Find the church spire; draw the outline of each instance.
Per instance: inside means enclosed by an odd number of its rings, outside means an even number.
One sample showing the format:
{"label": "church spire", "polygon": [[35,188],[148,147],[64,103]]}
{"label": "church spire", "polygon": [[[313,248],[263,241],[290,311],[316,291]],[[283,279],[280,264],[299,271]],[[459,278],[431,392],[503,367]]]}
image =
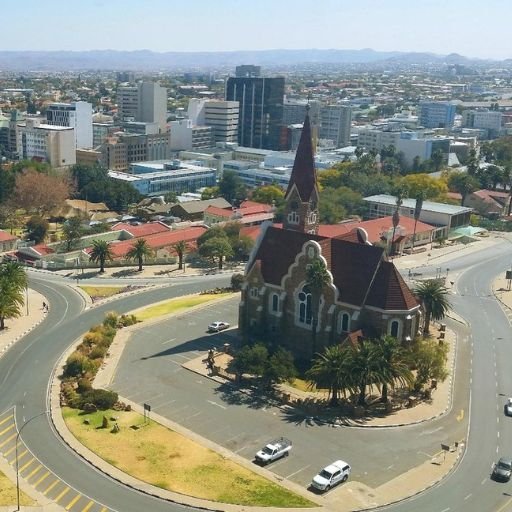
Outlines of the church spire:
{"label": "church spire", "polygon": [[292,171],[285,197],[286,203],[285,211],[284,228],[299,231],[316,234],[318,231],[318,188],[317,183],[310,123],[309,114],[309,101],[306,110],[306,114],[300,139],[296,154]]}

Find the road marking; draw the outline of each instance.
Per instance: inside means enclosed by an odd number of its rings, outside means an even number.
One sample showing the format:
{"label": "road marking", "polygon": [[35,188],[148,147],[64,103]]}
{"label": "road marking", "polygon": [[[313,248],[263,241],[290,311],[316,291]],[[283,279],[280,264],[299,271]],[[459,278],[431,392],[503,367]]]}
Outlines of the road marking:
{"label": "road marking", "polygon": [[212,405],[219,407],[222,409],[226,410],[227,408],[227,407],[217,403],[217,402],[209,400],[206,401]]}
{"label": "road marking", "polygon": [[431,430],[424,431],[419,434],[419,436],[428,435],[432,434],[439,431],[443,429],[443,427],[438,427],[438,428]]}
{"label": "road marking", "polygon": [[468,494],[464,499],[464,500],[468,500],[472,495],[472,493]]}
{"label": "road marking", "polygon": [[481,485],[484,485],[485,484],[487,479],[486,478],[481,481]]}
{"label": "road marking", "polygon": [[456,418],[458,422],[462,421],[464,417],[464,409],[461,409],[459,414],[458,414]]}
{"label": "road marking", "polygon": [[82,512],[88,512],[89,509],[94,505],[94,501],[92,499],[82,510]]}
{"label": "road marking", "polygon": [[60,481],[57,477],[56,480],[51,484],[47,488],[42,494],[46,496],[48,492],[50,492]]}
{"label": "road marking", "polygon": [[172,338],[172,339],[167,340],[161,343],[163,345],[168,344],[166,343],[170,343],[176,340],[176,338]]}
{"label": "road marking", "polygon": [[50,472],[48,471],[34,484],[34,488],[35,488],[47,478],[50,474]]}
{"label": "road marking", "polygon": [[302,471],[310,467],[310,465],[307,465],[295,472],[290,474],[289,475],[284,478],[286,478],[288,479]]}
{"label": "road marking", "polygon": [[8,450],[8,451],[4,453],[4,456],[5,458],[11,453],[15,450],[16,446],[16,445],[12,447]]}
{"label": "road marking", "polygon": [[12,416],[9,416],[4,419],[5,420],[0,421],[0,425],[1,425],[12,419]]}
{"label": "road marking", "polygon": [[426,456],[427,458],[431,458],[435,456],[433,455],[431,455],[425,452],[421,451],[420,451],[416,453]]}
{"label": "road marking", "polygon": [[234,453],[238,454],[239,453],[243,450],[249,447],[247,446],[249,445],[244,445],[244,446],[235,451]]}
{"label": "road marking", "polygon": [[37,459],[33,458],[28,462],[26,463],[20,468],[19,469],[19,473],[23,472],[26,468],[32,464],[32,463]]}
{"label": "road marking", "polygon": [[176,402],[176,399],[172,399],[174,400],[171,400],[164,402],[161,404],[156,405],[157,408],[160,408],[166,405],[172,404],[172,403]]}
{"label": "road marking", "polygon": [[[18,458],[18,462],[22,457],[28,453],[28,449],[25,449],[22,453],[18,455],[17,460]],[[16,460],[16,457],[10,461],[9,462],[10,465],[13,465]],[[15,448],[16,448],[16,446],[12,447]],[[7,456],[7,453],[6,454]]]}
{"label": "road marking", "polygon": [[501,512],[507,508],[510,503],[511,503],[512,499],[511,497],[503,506],[498,509],[496,509],[496,512]]}
{"label": "road marking", "polygon": [[388,469],[389,470],[393,468],[394,466],[394,464],[392,464],[385,469]]}
{"label": "road marking", "polygon": [[191,416],[184,418],[183,421],[187,421],[201,414],[201,411],[200,411],[196,413]]}
{"label": "road marking", "polygon": [[64,497],[70,490],[69,486],[68,488],[67,486],[55,499],[54,501],[57,503],[58,503],[60,499]]}
{"label": "road marking", "polygon": [[42,466],[41,465],[36,468],[27,476],[25,478],[27,481],[44,467]]}
{"label": "road marking", "polygon": [[443,511],[440,512],[448,512],[450,509],[450,507],[445,508]]}
{"label": "road marking", "polygon": [[105,507],[103,507],[100,512],[108,512],[108,509]]}
{"label": "road marking", "polygon": [[12,424],[8,427],[4,429],[4,430],[0,432],[0,436],[4,435],[6,433],[10,430],[14,428],[15,426],[14,422],[13,424]]}
{"label": "road marking", "polygon": [[9,442],[14,438],[16,437],[17,433],[15,433],[10,436],[10,437],[5,440],[0,444],[0,448],[1,448]]}
{"label": "road marking", "polygon": [[74,499],[70,502],[68,504],[65,508],[65,510],[69,511],[78,501],[81,497],[81,496],[80,492]]}

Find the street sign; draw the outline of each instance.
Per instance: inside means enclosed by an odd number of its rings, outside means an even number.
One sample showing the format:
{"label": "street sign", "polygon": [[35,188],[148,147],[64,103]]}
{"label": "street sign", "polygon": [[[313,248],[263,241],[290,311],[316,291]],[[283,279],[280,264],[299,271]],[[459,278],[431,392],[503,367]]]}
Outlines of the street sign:
{"label": "street sign", "polygon": [[151,411],[151,407],[150,404],[144,403],[143,406],[144,406],[144,410],[149,412]]}
{"label": "street sign", "polygon": [[450,446],[449,445],[441,444],[441,449],[444,451],[448,451],[450,450]]}

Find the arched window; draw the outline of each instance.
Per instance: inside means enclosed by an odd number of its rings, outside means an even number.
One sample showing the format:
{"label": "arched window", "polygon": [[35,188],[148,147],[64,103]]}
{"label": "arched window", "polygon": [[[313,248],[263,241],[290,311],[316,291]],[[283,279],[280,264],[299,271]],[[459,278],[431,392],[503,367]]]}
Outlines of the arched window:
{"label": "arched window", "polygon": [[400,334],[401,321],[397,320],[392,320],[389,325],[389,333],[392,337],[399,338]]}
{"label": "arched window", "polygon": [[276,293],[275,293],[271,295],[271,311],[276,313],[279,312],[279,295]]}
{"label": "arched window", "polygon": [[312,324],[312,298],[310,289],[308,286],[304,286],[298,295],[298,322],[303,324],[310,325]]}
{"label": "arched window", "polygon": [[287,218],[289,223],[292,224],[298,224],[300,219],[298,214],[296,211],[292,211],[288,214]]}
{"label": "arched window", "polygon": [[350,328],[350,315],[346,312],[342,312],[339,316],[338,332],[349,332]]}

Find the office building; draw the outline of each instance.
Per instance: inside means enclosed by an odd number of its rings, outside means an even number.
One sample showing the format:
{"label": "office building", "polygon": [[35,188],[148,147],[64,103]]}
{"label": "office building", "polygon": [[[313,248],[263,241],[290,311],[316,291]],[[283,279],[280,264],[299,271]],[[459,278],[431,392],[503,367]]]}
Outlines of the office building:
{"label": "office building", "polygon": [[204,125],[198,126],[194,125],[190,119],[182,119],[182,120],[170,122],[170,147],[171,151],[180,151],[206,149],[214,146],[213,137],[213,127]]}
{"label": "office building", "polygon": [[41,123],[40,119],[26,119],[26,125],[19,127],[20,136],[18,142],[18,153],[22,159],[33,159],[47,162],[54,168],[74,165],[76,162],[76,153],[74,128],[61,126],[50,125]]}
{"label": "office building", "polygon": [[244,78],[245,77],[253,78],[261,76],[261,66],[249,65],[241,65],[236,67],[235,72],[236,77]]}
{"label": "office building", "polygon": [[117,93],[118,115],[121,122],[132,121],[152,123],[157,123],[161,132],[166,131],[167,127],[167,89],[154,82],[145,82],[143,81],[134,86],[128,85],[122,85],[118,87]]}
{"label": "office building", "polygon": [[401,136],[402,131],[396,130],[380,129],[373,127],[366,127],[364,128],[360,128],[358,132],[357,146],[361,147],[368,151],[373,150],[379,152],[385,147],[392,146],[396,147],[397,143]]}
{"label": "office building", "polygon": [[419,103],[418,110],[419,124],[426,128],[441,128],[452,129],[454,124],[455,115],[456,109],[455,105],[445,102],[432,102],[424,101]]}
{"label": "office building", "polygon": [[69,104],[65,103],[53,103],[49,105],[46,114],[46,124],[54,126],[69,127],[73,128],[76,140],[75,147],[89,149],[93,147],[92,104],[82,101],[78,101]]}
{"label": "office building", "polygon": [[236,143],[238,135],[239,109],[239,103],[236,101],[225,101],[191,98],[189,102],[188,109],[188,117],[194,126],[208,126],[212,128],[213,138],[214,143]]}
{"label": "office building", "polygon": [[320,126],[320,115],[321,103],[315,100],[310,101],[303,99],[284,99],[283,108],[283,122],[282,124],[286,126],[299,124],[302,125],[306,114],[306,108],[309,104],[309,115],[312,128]]}
{"label": "office building", "polygon": [[465,110],[462,115],[462,126],[464,127],[485,130],[490,137],[498,136],[502,128],[503,115],[500,111],[478,110]]}
{"label": "office building", "polygon": [[325,139],[332,140],[336,148],[347,146],[350,144],[350,136],[352,117],[352,110],[350,106],[338,105],[326,105],[321,108],[320,113],[320,138]]}
{"label": "office building", "polygon": [[93,135],[93,149],[105,142],[107,138],[111,136],[116,132],[120,130],[120,126],[116,125],[113,123],[94,123],[94,121],[92,125]]}
{"label": "office building", "polygon": [[238,144],[242,146],[257,148],[279,150],[280,128],[282,124],[284,92],[284,78],[280,77],[265,78],[251,77],[229,77],[226,86],[226,101],[238,101],[240,106],[239,117]]}

